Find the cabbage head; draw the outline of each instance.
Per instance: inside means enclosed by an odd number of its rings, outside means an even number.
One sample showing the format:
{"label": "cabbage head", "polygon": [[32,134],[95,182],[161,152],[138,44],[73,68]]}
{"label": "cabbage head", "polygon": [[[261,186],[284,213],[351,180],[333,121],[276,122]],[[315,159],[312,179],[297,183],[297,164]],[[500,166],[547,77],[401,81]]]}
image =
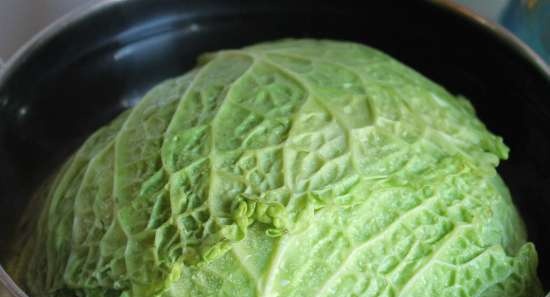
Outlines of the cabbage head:
{"label": "cabbage head", "polygon": [[537,257],[533,244],[527,242],[523,225],[508,191],[495,169],[500,160],[508,158],[508,149],[500,138],[487,130],[466,98],[458,97],[390,57],[374,49],[354,43],[323,40],[285,40],[205,54],[194,69],[184,75],[158,84],[135,106],[92,135],[38,194],[43,205],[34,228],[25,239],[9,270],[33,297],[191,297],[214,296],[298,297],[317,296],[412,297],[429,296],[534,297],[541,292],[536,273]]}

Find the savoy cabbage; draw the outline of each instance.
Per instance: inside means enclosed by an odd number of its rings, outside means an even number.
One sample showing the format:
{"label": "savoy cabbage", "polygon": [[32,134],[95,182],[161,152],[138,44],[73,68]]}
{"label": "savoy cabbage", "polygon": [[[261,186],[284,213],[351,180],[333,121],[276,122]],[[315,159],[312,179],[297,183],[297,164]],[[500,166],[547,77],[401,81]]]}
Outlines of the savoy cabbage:
{"label": "savoy cabbage", "polygon": [[11,272],[33,297],[149,297],[252,296],[263,297],[350,296],[395,297],[436,296],[531,297],[541,293],[536,273],[537,257],[533,244],[527,242],[522,222],[495,167],[508,156],[508,148],[480,122],[468,100],[457,97],[387,55],[366,46],[345,42],[310,40],[286,40],[202,55],[197,67],[183,76],[166,81],[151,90],[137,105],[91,136],[40,193],[44,205],[35,227],[22,244],[21,254],[10,266]]}

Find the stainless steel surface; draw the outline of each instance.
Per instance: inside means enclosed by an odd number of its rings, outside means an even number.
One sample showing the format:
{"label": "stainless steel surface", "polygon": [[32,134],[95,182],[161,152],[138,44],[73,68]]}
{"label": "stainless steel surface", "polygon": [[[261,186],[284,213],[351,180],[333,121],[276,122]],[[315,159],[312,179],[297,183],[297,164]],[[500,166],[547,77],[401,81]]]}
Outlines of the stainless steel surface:
{"label": "stainless steel surface", "polygon": [[[10,295],[6,288],[10,285],[8,284],[11,280],[6,274],[4,270],[0,264],[0,283],[3,285],[0,285],[0,297],[9,297]],[[0,77],[4,69],[4,63],[1,57],[0,60]]]}
{"label": "stainless steel surface", "polygon": [[3,286],[4,287],[0,286],[0,297],[8,297],[12,296],[23,297],[28,297],[26,293],[19,288],[12,280],[2,267],[0,264],[0,282]]}
{"label": "stainless steel surface", "polygon": [[5,64],[2,58],[0,56],[0,76],[3,71],[5,66]]}

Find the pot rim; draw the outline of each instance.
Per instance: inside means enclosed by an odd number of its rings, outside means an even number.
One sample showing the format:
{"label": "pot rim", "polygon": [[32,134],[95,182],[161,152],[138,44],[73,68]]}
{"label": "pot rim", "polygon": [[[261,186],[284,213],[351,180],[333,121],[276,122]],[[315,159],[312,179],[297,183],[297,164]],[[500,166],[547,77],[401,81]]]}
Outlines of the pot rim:
{"label": "pot rim", "polygon": [[503,26],[496,22],[483,16],[469,8],[452,0],[426,0],[440,7],[448,10],[459,15],[488,30],[518,52],[523,57],[544,74],[544,75],[550,81],[550,65],[546,63],[544,59],[523,41],[509,30]]}
{"label": "pot rim", "polygon": [[[74,24],[81,19],[86,18],[118,4],[130,1],[131,0],[99,0],[99,2],[89,3],[75,9],[62,16],[58,19],[37,33],[2,64],[0,60],[0,85],[1,87],[9,75],[35,51],[55,36]],[[524,58],[544,75],[546,79],[550,80],[550,66],[532,49],[520,39],[504,27],[494,21],[484,17],[467,7],[451,0],[425,0],[437,6],[452,12],[486,29],[502,40],[518,52]]]}
{"label": "pot rim", "polygon": [[96,2],[91,2],[81,5],[61,16],[35,34],[8,58],[3,61],[3,65],[0,60],[0,87],[4,84],[8,76],[34,52],[45,44],[57,35],[61,33],[66,29],[72,26],[80,20],[100,12],[117,4],[130,1],[131,0],[100,0]]}

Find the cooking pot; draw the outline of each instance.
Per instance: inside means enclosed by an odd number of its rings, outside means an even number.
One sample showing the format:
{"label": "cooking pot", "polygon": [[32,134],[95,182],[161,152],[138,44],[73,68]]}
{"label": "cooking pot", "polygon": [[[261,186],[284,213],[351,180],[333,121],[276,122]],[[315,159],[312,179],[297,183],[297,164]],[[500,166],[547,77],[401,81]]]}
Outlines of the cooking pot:
{"label": "cooking pot", "polygon": [[[540,257],[539,275],[546,289],[550,289],[550,157],[550,71],[547,65],[530,50],[504,29],[448,1],[360,1],[282,0],[278,1],[260,0],[119,0],[102,2],[71,13],[35,37],[10,60],[0,75],[0,264],[5,262],[11,244],[17,237],[16,223],[29,202],[32,194],[69,154],[75,150],[90,133],[136,102],[145,91],[162,80],[184,73],[194,65],[198,54],[218,49],[239,47],[257,42],[287,37],[313,37],[355,41],[375,47],[389,54],[455,93],[469,98],[490,130],[502,136],[511,149],[511,156],[498,169],[508,185],[527,226],[530,240],[535,243]],[[0,279],[15,297],[26,296],[0,268]]]}

